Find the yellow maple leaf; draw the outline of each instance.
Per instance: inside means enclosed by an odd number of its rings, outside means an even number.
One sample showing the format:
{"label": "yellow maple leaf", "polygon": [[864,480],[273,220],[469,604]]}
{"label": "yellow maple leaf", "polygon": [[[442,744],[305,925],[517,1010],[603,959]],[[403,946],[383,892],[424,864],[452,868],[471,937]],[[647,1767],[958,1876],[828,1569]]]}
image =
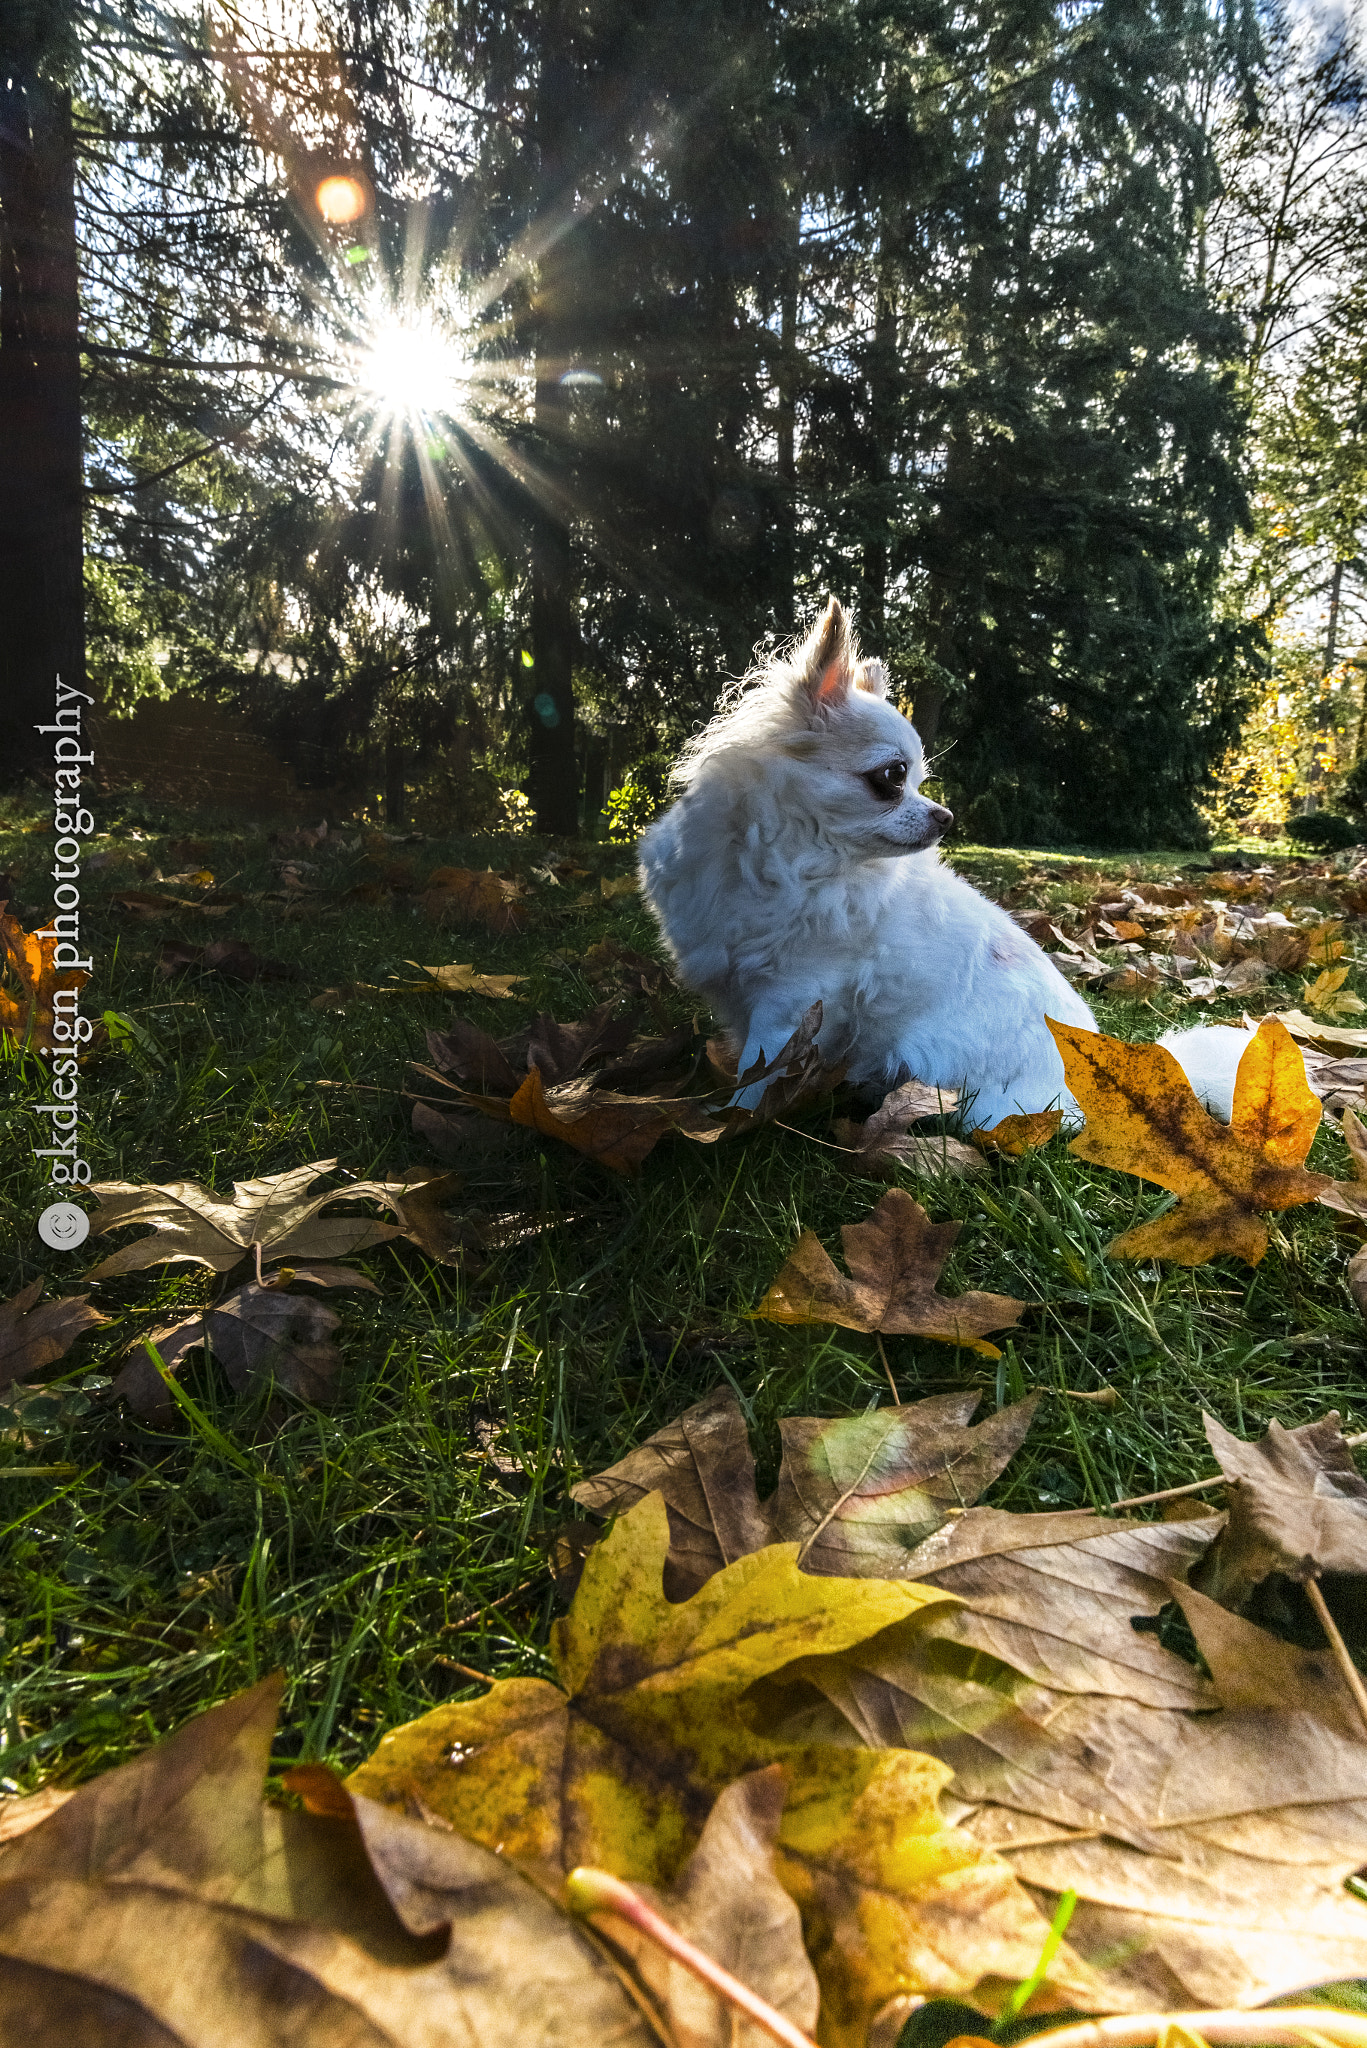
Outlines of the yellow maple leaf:
{"label": "yellow maple leaf", "polygon": [[1178,1209],[1119,1236],[1108,1249],[1113,1256],[1137,1259],[1162,1258],[1193,1266],[1229,1251],[1256,1265],[1267,1250],[1268,1228],[1258,1211],[1276,1211],[1314,1200],[1331,1185],[1330,1177],[1306,1172],[1302,1165],[1319,1126],[1322,1106],[1309,1088],[1302,1056],[1283,1024],[1266,1018],[1238,1064],[1230,1125],[1220,1124],[1201,1106],[1173,1055],[1158,1044],[1134,1044],[1047,1020],[1063,1058],[1068,1084],[1087,1117],[1086,1127],[1069,1149],[1084,1159],[1150,1180],[1182,1197]]}
{"label": "yellow maple leaf", "polygon": [[[895,1644],[946,1596],[914,1583],[804,1575],[794,1544],[773,1545],[728,1564],[683,1603],[665,1600],[662,1577],[670,1539],[665,1501],[653,1492],[623,1516],[590,1553],[569,1615],[551,1631],[557,1684],[529,1677],[497,1682],[483,1699],[441,1707],[386,1736],[347,1787],[390,1806],[404,1807],[414,1796],[468,1837],[500,1852],[559,1897],[567,1871],[586,1864],[633,1882],[667,1885],[688,1857],[719,1794],[744,1773],[780,1762],[789,1787],[775,1857],[778,1878],[802,1909],[804,1936],[822,1987],[819,2038],[826,2048],[862,2048],[873,2013],[898,1993],[963,1996],[986,1977],[1028,1976],[1040,1954],[1045,1924],[1003,1863],[944,1822],[937,1805],[950,1769],[915,1751],[788,1743],[778,1731],[787,1697],[765,1686],[798,1658],[838,1657],[872,1636]],[[1049,1973],[1060,1993],[1092,2011],[1108,2001],[1092,1975],[1064,1950]]]}
{"label": "yellow maple leaf", "polygon": [[1302,1000],[1310,1010],[1334,1019],[1363,1012],[1367,1007],[1363,1001],[1343,988],[1350,970],[1347,966],[1334,969],[1325,969],[1311,982],[1303,983]]}

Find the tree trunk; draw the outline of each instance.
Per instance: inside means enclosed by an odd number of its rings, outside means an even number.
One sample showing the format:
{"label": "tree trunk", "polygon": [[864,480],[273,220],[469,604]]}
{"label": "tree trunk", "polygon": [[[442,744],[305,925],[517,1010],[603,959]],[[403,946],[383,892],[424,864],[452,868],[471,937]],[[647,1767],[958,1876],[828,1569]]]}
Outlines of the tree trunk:
{"label": "tree trunk", "polygon": [[800,368],[798,329],[801,261],[800,210],[795,206],[789,219],[780,290],[780,360],[777,380],[777,420],[776,424],[778,496],[781,565],[776,588],[776,612],[780,626],[789,633],[796,629],[797,486],[796,465],[797,402]]}
{"label": "tree trunk", "polygon": [[83,490],[74,157],[70,98],[16,64],[0,69],[0,582],[6,594],[0,637],[0,775],[11,778],[49,758],[50,746],[33,728],[52,719],[57,677],[70,687],[85,688],[82,522]]}
{"label": "tree trunk", "polygon": [[394,732],[386,736],[384,757],[385,769],[385,825],[391,831],[405,830],[407,824],[405,774],[405,754],[401,739]]}
{"label": "tree trunk", "polygon": [[868,652],[882,658],[886,651],[886,606],[888,563],[888,535],[891,523],[890,487],[896,430],[895,407],[898,372],[896,287],[892,252],[893,230],[885,218],[880,227],[874,332],[868,367],[870,461],[869,472],[870,495],[869,518],[863,549],[861,584],[862,637]]}
{"label": "tree trunk", "polygon": [[[573,668],[577,640],[571,538],[564,512],[569,420],[566,395],[560,380],[571,360],[567,342],[574,257],[572,232],[550,241],[541,258],[535,306],[536,377],[535,424],[539,461],[544,479],[543,493],[533,508],[531,539],[531,620],[533,696],[529,716],[529,790],[538,832],[569,836],[578,832],[579,794],[576,761]],[[569,22],[565,0],[551,0],[542,13],[542,60],[536,111],[540,210],[543,221],[565,202],[573,77],[569,53]]]}

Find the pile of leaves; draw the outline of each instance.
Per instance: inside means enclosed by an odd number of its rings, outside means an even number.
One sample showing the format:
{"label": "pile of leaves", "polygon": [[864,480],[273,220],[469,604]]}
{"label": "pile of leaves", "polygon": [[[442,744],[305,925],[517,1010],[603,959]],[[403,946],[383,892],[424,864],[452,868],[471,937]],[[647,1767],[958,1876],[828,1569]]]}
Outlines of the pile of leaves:
{"label": "pile of leaves", "polygon": [[[970,1425],[976,1396],[952,1395],[850,1419],[786,1421],[777,1489],[762,1503],[740,1404],[721,1388],[574,1494],[584,1508],[616,1519],[588,1554],[569,1614],[551,1632],[552,1679],[508,1679],[392,1731],[344,1785],[317,1764],[285,1772],[291,1806],[261,1798],[281,1684],[270,1679],[74,1794],[39,1795],[0,1811],[0,1996],[42,2036],[90,2039],[285,2040],[286,2016],[307,2007],[311,2038],[434,2043],[621,2040],[685,2048],[763,2038],[627,1920],[599,1911],[586,1929],[566,1909],[613,1899],[611,1882],[585,1886],[582,1867],[614,1874],[805,2038],[836,2048],[888,2041],[926,1997],[971,2003],[980,2029],[1024,1987],[1031,2011],[1157,2012],[1204,2002],[1251,2007],[1301,1986],[1367,1974],[1367,1910],[1343,1885],[1367,1854],[1362,1785],[1364,1710],[1331,1653],[1294,1647],[1241,1613],[1264,1586],[1367,1573],[1367,1493],[1334,1417],[1248,1445],[1207,1424],[1232,1507],[1195,1521],[1145,1523],[1090,1514],[1015,1515],[972,1505],[1024,1437],[1033,1402]],[[1180,1608],[1201,1662],[1166,1646],[1160,1623]],[[1064,1942],[1049,1937],[1066,1895],[1077,1899]]]}
{"label": "pile of leaves", "polygon": [[[459,1019],[446,1031],[427,1033],[429,1060],[412,1068],[413,1127],[443,1159],[461,1156],[472,1120],[480,1115],[552,1136],[611,1169],[632,1174],[666,1134],[674,1133],[707,1146],[776,1118],[836,1086],[840,1071],[823,1067],[816,1045],[822,1006],[815,1003],[774,1059],[762,1059],[738,1078],[717,1041],[704,1041],[692,1023],[655,1037],[638,1035],[641,1018],[611,999],[574,1024],[564,1025],[542,1013],[527,1029],[500,1040]],[[727,1106],[736,1086],[768,1083],[755,1111]]]}
{"label": "pile of leaves", "polygon": [[[1335,965],[1344,955],[1343,918],[1367,914],[1367,862],[1344,873],[1322,862],[1306,864],[1276,882],[1271,868],[1204,873],[1186,883],[1136,882],[1133,886],[1101,891],[1088,902],[1067,905],[1065,915],[1029,906],[1045,876],[1027,875],[1005,899],[1018,920],[1068,977],[1118,995],[1141,999],[1164,990],[1187,1001],[1208,1002],[1248,996],[1276,977],[1312,969],[1301,995],[1307,1007],[1330,1019],[1341,1019],[1363,1008],[1359,999],[1342,988],[1349,969]],[[1326,901],[1338,914],[1325,917]]]}

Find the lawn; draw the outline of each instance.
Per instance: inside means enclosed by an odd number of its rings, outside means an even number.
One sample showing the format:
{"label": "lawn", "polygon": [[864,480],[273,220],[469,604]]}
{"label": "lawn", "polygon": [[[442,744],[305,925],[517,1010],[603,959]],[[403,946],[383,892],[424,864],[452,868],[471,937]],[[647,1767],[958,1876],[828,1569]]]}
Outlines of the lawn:
{"label": "lawn", "polygon": [[[855,1413],[891,1398],[876,1342],[854,1332],[779,1327],[748,1318],[803,1225],[836,1249],[839,1226],[866,1214],[886,1184],[851,1174],[827,1141],[838,1097],[721,1147],[665,1140],[630,1180],[530,1132],[492,1123],[461,1161],[457,1205],[498,1240],[478,1272],[433,1263],[411,1245],[359,1255],[379,1294],[334,1293],[346,1368],[329,1409],[235,1396],[218,1367],[197,1352],[181,1375],[189,1401],[165,1427],[138,1421],[107,1393],[124,1352],[151,1328],[210,1299],[218,1283],[200,1267],[173,1267],[98,1283],[91,1298],[108,1318],[50,1371],[42,1394],[0,1414],[1,1791],[76,1781],[112,1765],[272,1668],[288,1674],[277,1764],[309,1755],[352,1767],[386,1727],[478,1689],[475,1677],[540,1673],[576,1511],[568,1491],[725,1379],[741,1398],[769,1481],[783,1415]],[[379,985],[413,959],[526,977],[512,999],[462,998],[458,1013],[500,1037],[544,1010],[570,1021],[613,992],[589,980],[583,956],[598,939],[656,952],[650,917],[634,893],[605,898],[599,882],[632,872],[628,848],[511,838],[378,844],[351,828],[302,853],[232,819],[167,814],[132,799],[107,806],[89,852],[114,856],[86,878],[82,938],[97,964],[84,1004],[124,1020],[84,1073],[89,1155],[101,1180],[233,1182],[331,1158],[353,1179],[434,1162],[401,1097],[406,1065],[453,1012],[441,994],[317,996],[353,982]],[[1103,1256],[1108,1241],[1163,1201],[1155,1188],[1076,1160],[1059,1141],[973,1181],[903,1179],[934,1217],[965,1224],[942,1284],[1025,1296],[1034,1304],[997,1364],[928,1340],[888,1339],[887,1356],[903,1399],[974,1384],[988,1409],[1038,1387],[1048,1390],[1029,1440],[987,1499],[1015,1509],[1106,1503],[1210,1474],[1201,1409],[1248,1437],[1340,1408],[1347,1431],[1367,1427],[1362,1322],[1343,1281],[1348,1244],[1330,1211],[1312,1205],[1276,1219],[1263,1263],[1134,1269]],[[5,1072],[1,1300],[44,1273],[51,1293],[69,1293],[112,1241],[50,1253],[33,1228],[51,1193],[33,1153],[40,1063],[11,1053]],[[1198,855],[1086,856],[950,847],[952,861],[981,886],[1060,912],[1125,876],[1169,879]],[[413,890],[438,865],[493,866],[525,883],[526,929],[513,935],[435,929]],[[50,817],[13,798],[0,814],[0,858],[20,911],[47,914]],[[255,983],[158,969],[163,943],[240,938],[299,977]],[[1105,1029],[1147,1039],[1173,1021],[1238,1016],[1241,1004],[1194,1006],[1163,996],[1096,1004]],[[171,878],[203,870],[241,899],[224,914],[119,909],[119,887],[196,901],[210,885]],[[1295,1003],[1301,978],[1282,975],[1252,999],[1254,1013]],[[1344,1141],[1325,1125],[1309,1164],[1346,1175]],[[532,872],[552,853],[588,872],[557,884]],[[692,1014],[685,996],[669,994],[671,1020]]]}

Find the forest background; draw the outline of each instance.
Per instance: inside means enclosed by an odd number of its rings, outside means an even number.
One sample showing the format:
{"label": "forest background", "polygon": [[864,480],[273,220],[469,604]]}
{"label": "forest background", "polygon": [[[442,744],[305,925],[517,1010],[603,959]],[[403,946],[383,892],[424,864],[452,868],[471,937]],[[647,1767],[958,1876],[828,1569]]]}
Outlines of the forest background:
{"label": "forest background", "polygon": [[121,716],[148,698],[186,691],[236,707],[334,813],[342,798],[387,820],[633,836],[660,800],[667,760],[733,677],[834,591],[887,662],[968,837],[989,843],[1183,846],[1235,831],[1278,834],[1288,813],[1367,809],[1367,581],[1367,52],[1351,17],[1228,0],[549,0],[491,7],[482,0],[255,0],[241,7],[4,0],[0,97],[0,544],[14,573],[1,663],[8,766],[21,768],[59,668]]}

